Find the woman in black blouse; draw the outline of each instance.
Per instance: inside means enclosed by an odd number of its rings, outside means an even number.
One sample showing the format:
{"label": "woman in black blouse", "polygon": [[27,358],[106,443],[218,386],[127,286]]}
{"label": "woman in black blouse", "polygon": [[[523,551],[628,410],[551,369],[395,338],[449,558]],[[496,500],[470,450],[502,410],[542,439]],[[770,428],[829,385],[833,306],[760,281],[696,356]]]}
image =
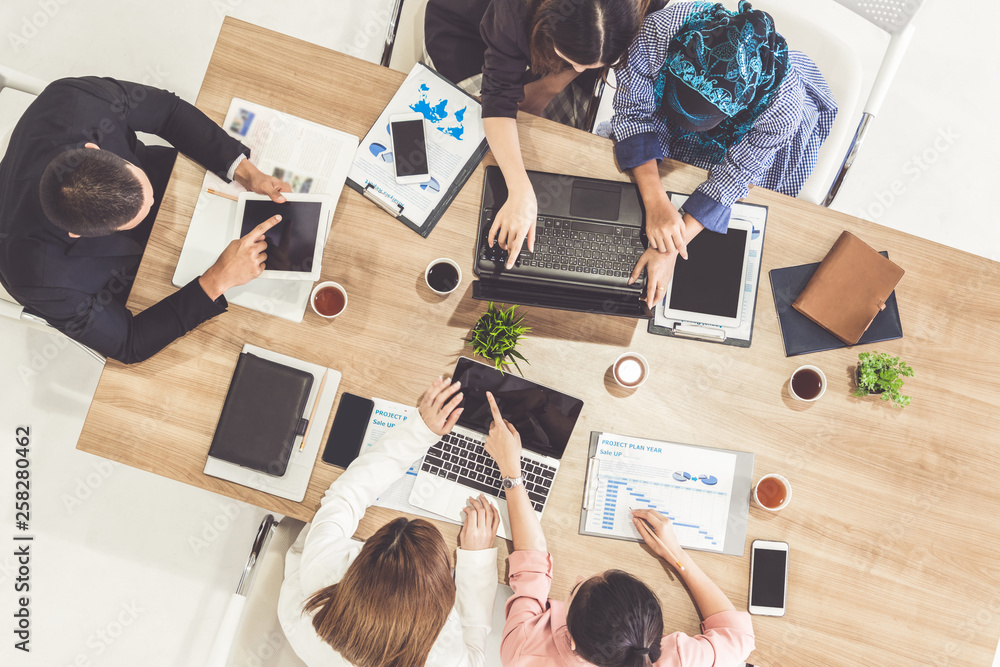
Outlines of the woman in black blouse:
{"label": "woman in black blouse", "polygon": [[507,183],[509,196],[497,215],[488,239],[509,251],[508,268],[512,266],[526,239],[529,251],[534,249],[537,202],[522,161],[515,119],[518,111],[541,115],[552,100],[579,77],[592,85],[600,71],[617,63],[638,33],[645,14],[663,7],[665,0],[429,0],[425,17],[425,50],[437,71],[460,85],[482,72],[481,92],[485,135]]}

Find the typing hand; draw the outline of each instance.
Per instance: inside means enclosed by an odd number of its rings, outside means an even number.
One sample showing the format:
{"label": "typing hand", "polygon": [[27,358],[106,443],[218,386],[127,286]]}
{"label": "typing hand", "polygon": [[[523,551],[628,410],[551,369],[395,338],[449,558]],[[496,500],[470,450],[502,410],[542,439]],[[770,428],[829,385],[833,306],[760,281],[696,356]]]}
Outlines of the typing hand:
{"label": "typing hand", "polygon": [[488,434],[485,445],[485,450],[496,462],[501,474],[505,477],[516,478],[521,476],[520,460],[522,447],[520,437],[514,426],[507,421],[503,419],[492,393],[486,393],[493,417],[493,421]]}
{"label": "typing hand", "polygon": [[265,233],[281,221],[281,216],[277,215],[260,224],[240,239],[231,241],[215,263],[199,278],[199,282],[207,295],[214,301],[231,287],[242,285],[259,276],[265,270],[265,265],[267,244],[265,240]]}
{"label": "typing hand", "polygon": [[651,247],[662,252],[679,253],[684,259],[688,258],[684,236],[686,224],[683,217],[670,201],[666,194],[662,193],[655,205],[647,207],[645,225],[645,231]]}
{"label": "typing hand", "polygon": [[508,198],[498,212],[487,237],[489,245],[492,249],[495,240],[499,247],[508,251],[507,269],[513,268],[522,246],[526,239],[529,251],[533,252],[535,243],[535,227],[537,219],[537,202],[534,192],[529,186],[524,189],[511,189]]}
{"label": "typing hand", "polygon": [[464,396],[460,391],[461,382],[453,382],[441,376],[424,392],[420,400],[418,408],[420,416],[431,431],[439,436],[443,436],[450,432],[463,412],[464,408],[457,408]]}
{"label": "typing hand", "polygon": [[645,301],[650,309],[654,308],[664,297],[667,287],[672,279],[674,268],[678,254],[674,252],[661,252],[649,246],[638,261],[632,272],[628,282],[632,285],[641,275],[644,268],[647,273],[647,280]]}
{"label": "typing hand", "polygon": [[484,495],[480,494],[479,498],[469,497],[469,504],[463,511],[465,515],[464,522],[459,537],[460,547],[467,551],[487,549],[493,547],[500,521],[500,516],[496,507],[486,499]]}
{"label": "typing hand", "polygon": [[289,184],[278,178],[263,173],[247,159],[242,161],[237,167],[233,178],[249,191],[259,194],[269,196],[275,203],[284,203],[286,199],[281,192],[291,192],[292,188]]}

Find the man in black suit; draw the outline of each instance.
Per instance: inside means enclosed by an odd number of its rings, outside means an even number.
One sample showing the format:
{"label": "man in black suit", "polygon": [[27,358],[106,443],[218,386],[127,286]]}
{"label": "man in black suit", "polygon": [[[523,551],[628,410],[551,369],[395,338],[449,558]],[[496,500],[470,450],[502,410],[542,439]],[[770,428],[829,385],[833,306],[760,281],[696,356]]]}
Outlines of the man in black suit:
{"label": "man in black suit", "polygon": [[[248,159],[250,151],[194,107],[170,92],[151,87],[104,78],[61,79],[46,87],[14,128],[6,155],[0,163],[0,283],[23,306],[69,336],[107,356],[129,363],[143,361],[203,322],[227,310],[224,291],[250,281],[264,270],[266,244],[262,234],[280,220],[278,216],[262,223],[248,235],[231,243],[203,275],[135,316],[125,306],[178,150],[226,180],[235,180],[248,189],[283,203],[281,192],[291,190],[287,183],[259,171]],[[175,147],[146,146],[137,139],[136,132],[155,134]]]}

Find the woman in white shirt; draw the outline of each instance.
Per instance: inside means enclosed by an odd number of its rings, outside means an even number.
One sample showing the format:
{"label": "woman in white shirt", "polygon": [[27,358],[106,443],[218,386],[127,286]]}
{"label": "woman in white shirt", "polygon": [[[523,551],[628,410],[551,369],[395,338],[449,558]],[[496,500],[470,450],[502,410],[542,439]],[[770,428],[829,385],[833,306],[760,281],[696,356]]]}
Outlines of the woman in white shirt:
{"label": "woman in white shirt", "polygon": [[426,520],[400,518],[386,524],[364,543],[350,539],[366,509],[444,434],[449,433],[461,414],[459,384],[439,377],[423,395],[419,404],[420,419],[410,418],[387,432],[365,455],[357,458],[327,491],[314,518],[288,552],[278,609],[280,623],[294,651],[310,667],[352,665],[356,667],[478,667],[485,663],[484,653],[497,587],[497,552],[493,545],[500,518],[495,509],[486,499],[470,499],[457,553],[454,581],[451,577],[449,551],[439,530]]}

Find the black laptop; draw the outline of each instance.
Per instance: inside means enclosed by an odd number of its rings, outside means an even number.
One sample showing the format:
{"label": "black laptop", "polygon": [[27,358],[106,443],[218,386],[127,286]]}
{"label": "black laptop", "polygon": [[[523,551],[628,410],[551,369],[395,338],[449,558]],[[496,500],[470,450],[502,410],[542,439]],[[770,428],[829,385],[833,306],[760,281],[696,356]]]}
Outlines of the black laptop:
{"label": "black laptop", "polygon": [[497,213],[507,198],[506,185],[499,167],[486,167],[477,241],[475,273],[479,280],[472,284],[475,299],[592,313],[648,318],[652,315],[643,300],[645,275],[630,286],[627,280],[646,246],[643,230],[644,213],[637,187],[631,183],[527,171],[539,204],[534,252],[529,252],[525,243],[513,267],[506,270],[507,252],[495,244],[491,249],[488,244],[488,234]]}

